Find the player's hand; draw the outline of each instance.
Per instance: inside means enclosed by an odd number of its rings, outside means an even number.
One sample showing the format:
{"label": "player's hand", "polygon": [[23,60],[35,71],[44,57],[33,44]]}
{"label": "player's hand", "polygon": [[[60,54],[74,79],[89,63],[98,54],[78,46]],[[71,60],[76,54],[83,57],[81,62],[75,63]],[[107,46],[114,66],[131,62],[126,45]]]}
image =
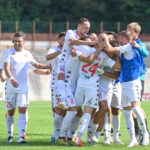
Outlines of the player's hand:
{"label": "player's hand", "polygon": [[133,41],[132,44],[133,47],[138,48],[141,46],[135,41]]}
{"label": "player's hand", "polygon": [[52,72],[50,71],[49,69],[45,71],[45,74],[48,75]]}
{"label": "player's hand", "polygon": [[98,45],[98,41],[89,41],[89,44],[87,45],[92,46],[97,46]]}
{"label": "player's hand", "polygon": [[1,75],[0,78],[1,82],[5,82],[6,81],[6,77],[3,75]]}
{"label": "player's hand", "polygon": [[77,55],[76,50],[74,49],[72,49],[71,53],[72,57],[76,57]]}
{"label": "player's hand", "polygon": [[100,36],[102,39],[103,40],[109,39],[108,38],[108,37],[105,33],[101,33]]}
{"label": "player's hand", "polygon": [[11,84],[12,82],[13,87],[17,88],[19,85],[18,81],[14,79],[11,79]]}

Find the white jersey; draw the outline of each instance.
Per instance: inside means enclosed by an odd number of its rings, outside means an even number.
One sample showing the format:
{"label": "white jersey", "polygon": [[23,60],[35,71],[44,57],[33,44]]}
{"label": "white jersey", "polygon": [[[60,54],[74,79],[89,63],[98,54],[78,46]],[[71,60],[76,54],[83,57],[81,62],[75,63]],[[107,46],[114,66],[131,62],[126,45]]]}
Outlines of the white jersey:
{"label": "white jersey", "polygon": [[19,52],[15,50],[15,52],[10,55],[9,55],[7,59],[5,59],[5,62],[8,62],[10,65],[10,70],[12,74],[13,77],[18,81],[19,85],[17,88],[13,87],[10,80],[7,80],[6,88],[6,92],[17,93],[26,93],[28,92],[27,77],[27,73],[29,66],[35,64],[36,62],[33,58],[31,53],[28,51],[24,50],[20,52]]}
{"label": "white jersey", "polygon": [[120,46],[119,49],[121,54],[124,54],[124,57],[127,59],[132,59],[134,56],[134,52],[133,52],[131,44],[127,44],[127,45]]}
{"label": "white jersey", "polygon": [[[108,57],[104,52],[100,52],[99,56],[92,62],[94,63],[90,63],[88,64],[83,62],[82,61],[80,65],[79,74],[78,85],[84,87],[97,87],[98,85],[99,79],[100,75],[96,72],[96,69],[101,66],[107,66],[112,67],[115,63],[115,61]],[[89,47],[89,48],[84,54],[88,56],[92,53],[95,52],[95,48],[93,48]]]}
{"label": "white jersey", "polygon": [[[61,57],[61,55],[58,55],[58,56],[51,60],[50,59],[50,63],[52,67],[52,74],[51,79],[52,77],[51,82],[51,87],[56,87],[57,75],[57,71],[58,63]],[[52,53],[60,51],[60,48],[57,46],[53,46],[55,47],[50,48],[47,53],[48,54],[52,54]]]}
{"label": "white jersey", "polygon": [[4,68],[4,63],[3,61],[0,65],[0,69],[3,70]]}
{"label": "white jersey", "polygon": [[[65,78],[66,86],[72,89],[72,92],[74,92],[76,88],[78,78],[79,74],[79,70],[80,62],[77,58],[75,58],[70,55],[67,61],[65,69]],[[80,45],[78,46],[74,45],[73,47],[79,52],[81,52],[81,54],[89,48],[89,46],[84,45]]]}
{"label": "white jersey", "polygon": [[58,73],[61,72],[65,73],[63,72],[65,72],[65,68],[66,62],[67,62],[71,52],[71,48],[69,47],[70,41],[70,39],[74,38],[79,39],[80,38],[77,34],[76,30],[68,30],[66,33],[65,40],[62,51],[61,56],[61,58],[58,65]]}

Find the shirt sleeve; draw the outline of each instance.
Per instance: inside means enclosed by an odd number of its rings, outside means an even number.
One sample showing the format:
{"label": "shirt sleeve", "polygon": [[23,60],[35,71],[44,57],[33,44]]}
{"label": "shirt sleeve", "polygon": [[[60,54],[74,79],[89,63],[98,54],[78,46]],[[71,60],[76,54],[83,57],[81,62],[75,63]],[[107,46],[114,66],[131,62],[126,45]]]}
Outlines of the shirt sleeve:
{"label": "shirt sleeve", "polygon": [[119,48],[121,54],[128,53],[131,49],[130,48],[130,44],[125,45],[121,46]]}
{"label": "shirt sleeve", "polygon": [[28,55],[29,53],[29,61],[31,65],[38,63],[37,62],[33,57],[31,53],[29,51]]}
{"label": "shirt sleeve", "polygon": [[4,63],[3,61],[0,65],[0,69],[3,70],[4,70]]}
{"label": "shirt sleeve", "polygon": [[115,65],[116,62],[106,55],[105,54],[103,62],[103,66],[107,66],[111,68]]}
{"label": "shirt sleeve", "polygon": [[66,34],[66,35],[65,39],[68,40],[72,39],[70,38],[75,38],[75,34],[74,34],[73,30],[68,30]]}
{"label": "shirt sleeve", "polygon": [[30,65],[29,66],[29,70],[33,71],[37,69],[33,66],[31,65]]}
{"label": "shirt sleeve", "polygon": [[143,43],[141,43],[139,48],[138,49],[140,53],[143,57],[147,57],[149,55],[149,51],[147,50],[145,44]]}
{"label": "shirt sleeve", "polygon": [[8,62],[9,55],[11,54],[10,51],[11,50],[6,50],[4,54],[4,60],[3,61],[4,63]]}

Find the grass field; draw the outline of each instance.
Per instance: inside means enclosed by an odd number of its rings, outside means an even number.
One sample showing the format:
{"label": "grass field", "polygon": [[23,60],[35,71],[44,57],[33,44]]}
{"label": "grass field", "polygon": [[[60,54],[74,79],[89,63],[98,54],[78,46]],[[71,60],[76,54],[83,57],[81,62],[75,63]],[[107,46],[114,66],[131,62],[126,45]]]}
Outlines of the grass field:
{"label": "grass field", "polygon": [[[103,137],[101,137],[98,145],[99,146],[93,147],[89,144],[85,144],[86,137],[86,133],[83,140],[84,147],[75,147],[77,146],[70,147],[66,147],[57,145],[50,142],[50,138],[52,134],[53,128],[53,121],[51,109],[51,103],[48,101],[41,101],[31,102],[29,108],[29,120],[27,129],[26,133],[30,138],[31,139],[27,140],[27,144],[21,145],[17,143],[16,143],[18,136],[18,129],[17,125],[18,111],[16,113],[15,120],[14,141],[13,143],[7,143],[7,136],[8,138],[6,127],[6,120],[5,115],[4,102],[0,100],[0,150],[4,150],[8,149],[13,150],[48,150],[46,149],[53,150],[70,150],[74,149],[93,150],[123,150],[127,149],[126,147],[129,143],[130,138],[128,132],[126,128],[125,121],[124,117],[121,114],[121,130],[122,136],[120,137],[121,139],[125,144],[126,145],[117,145],[113,144],[109,145],[104,145],[102,144],[103,140]],[[150,101],[144,101],[146,102],[142,102],[142,106],[146,112],[149,126],[150,126]],[[131,149],[137,150],[141,150],[139,149],[146,150],[150,150],[150,145],[149,145],[145,147],[143,146],[139,146]],[[132,148],[127,148],[130,149]]]}

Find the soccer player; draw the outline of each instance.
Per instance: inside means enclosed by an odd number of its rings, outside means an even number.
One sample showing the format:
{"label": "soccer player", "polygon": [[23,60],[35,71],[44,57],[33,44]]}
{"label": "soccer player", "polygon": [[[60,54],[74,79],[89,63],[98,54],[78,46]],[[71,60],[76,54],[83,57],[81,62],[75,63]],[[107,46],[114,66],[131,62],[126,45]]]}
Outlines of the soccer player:
{"label": "soccer player", "polygon": [[[66,33],[65,42],[62,51],[61,55],[61,59],[59,63],[58,64],[58,76],[57,87],[59,87],[57,90],[61,102],[64,102],[66,97],[66,103],[68,108],[68,112],[64,118],[62,124],[62,126],[59,141],[60,145],[65,139],[66,133],[69,129],[71,126],[72,122],[75,118],[77,114],[78,110],[78,107],[76,107],[74,96],[74,92],[76,88],[76,84],[78,76],[78,63],[69,57],[71,52],[71,45],[91,45],[96,42],[79,40],[82,36],[87,35],[85,34],[89,31],[90,25],[90,24],[89,20],[85,18],[81,18],[79,21],[78,25],[76,30],[68,30]],[[77,119],[77,122],[79,122],[79,116]],[[61,106],[60,104],[57,105]],[[66,88],[65,86],[66,83]]]}
{"label": "soccer player", "polygon": [[[149,55],[149,51],[146,48],[145,44],[139,39],[139,35],[141,31],[141,25],[140,27],[139,23],[135,22],[131,22],[133,23],[128,24],[127,29],[127,31],[131,32],[133,36],[133,47],[138,48],[136,49],[140,52],[141,56],[142,65],[141,69],[142,69],[140,76],[142,88],[141,93],[141,97],[140,101],[142,98],[142,97],[144,89],[144,82],[146,69],[145,62],[145,58]],[[141,133],[140,128],[139,128],[137,120],[136,115],[133,115],[134,119],[135,127],[135,131],[137,138],[140,137]],[[146,120],[146,115],[143,109],[142,108],[145,119],[145,121],[147,129],[148,131],[147,118]]]}
{"label": "soccer player", "polygon": [[60,134],[60,130],[62,123],[64,113],[64,109],[59,108],[58,105],[58,104],[60,100],[57,93],[57,76],[58,78],[57,71],[58,63],[60,59],[60,55],[62,51],[62,48],[64,44],[65,38],[65,32],[61,32],[60,34],[59,32],[58,39],[58,46],[55,46],[49,49],[46,56],[46,60],[50,60],[50,64],[52,67],[52,77],[50,85],[51,89],[52,105],[54,116],[54,130],[53,134],[51,138],[51,142],[56,142]]}
{"label": "soccer player", "polygon": [[[100,93],[99,98],[100,98],[99,102],[100,106],[100,110],[98,111],[102,111],[101,110],[105,112],[105,109],[102,109],[106,107],[106,105],[104,102],[104,101],[108,101],[107,102],[108,109],[110,109],[111,105],[113,106],[112,108],[112,112],[114,115],[114,111],[118,111],[119,110],[115,107],[120,107],[121,101],[122,100],[117,98],[118,96],[113,99],[112,100],[113,91],[115,80],[117,80],[119,78],[120,74],[120,70],[116,70],[112,68],[108,67],[104,67],[104,73],[101,77],[99,82],[100,86]],[[111,142],[121,144],[123,144],[122,140],[121,142],[120,140],[116,133],[116,129],[115,129],[114,138],[113,142],[110,135],[111,133],[111,121],[108,114],[110,112],[106,112],[105,115],[105,125],[104,122],[104,120],[100,121],[100,124],[97,131],[99,131],[100,132],[102,128],[103,128],[104,134],[104,144],[110,144]],[[119,119],[120,118],[116,117],[113,115],[113,127],[116,128],[116,126],[119,126],[120,122],[118,121]],[[119,42],[116,40],[111,40],[110,43],[113,46],[119,46]],[[111,55],[106,51],[107,55],[111,58],[114,59],[116,59],[114,58],[119,56]],[[117,87],[118,84],[116,84],[116,89],[120,87]],[[119,129],[117,129],[117,130],[119,134]],[[101,116],[102,118],[102,115],[98,115]],[[103,125],[104,123],[104,127],[103,126]],[[110,128],[109,126],[110,123]],[[118,94],[120,94],[119,92]],[[98,134],[97,132],[96,134]]]}
{"label": "soccer player", "polygon": [[19,133],[19,137],[17,141],[19,143],[26,143],[25,138],[24,140],[24,135],[27,124],[27,108],[29,103],[28,98],[28,92],[27,77],[27,73],[28,69],[32,64],[35,68],[48,69],[49,69],[49,66],[37,63],[33,58],[30,52],[25,50],[24,49],[25,39],[25,34],[22,32],[16,32],[14,36],[13,42],[14,44],[14,48],[10,49],[5,52],[4,59],[4,65],[5,73],[7,77],[5,102],[5,106],[7,110],[7,127],[9,135],[8,139],[8,143],[13,141],[13,135],[14,119],[14,115],[16,110],[16,106],[18,106],[19,115],[18,124]]}
{"label": "soccer player", "polygon": [[122,102],[124,110],[123,111],[126,121],[127,127],[129,131],[131,140],[130,144],[127,146],[130,147],[137,146],[138,144],[137,140],[136,140],[134,128],[134,124],[132,116],[132,110],[136,115],[141,125],[141,126],[143,133],[143,138],[142,145],[148,145],[149,143],[149,136],[146,126],[143,113],[142,112],[140,105],[140,99],[141,85],[140,81],[141,67],[141,56],[139,51],[136,50],[138,49],[133,48],[131,44],[132,40],[132,35],[130,32],[126,31],[123,31],[118,34],[119,43],[124,46],[116,47],[112,47],[109,42],[108,37],[104,34],[102,34],[102,38],[104,39],[106,48],[110,53],[114,53],[117,54],[121,53],[122,65],[121,79],[122,85]]}
{"label": "soccer player", "polygon": [[[119,71],[109,67],[104,67],[103,70],[103,75],[101,75],[99,82],[99,109],[96,113],[94,117],[94,122],[96,125],[99,121],[99,126],[98,126],[96,134],[97,140],[97,142],[95,140],[94,144],[91,140],[90,135],[92,132],[92,130],[93,120],[91,120],[88,131],[88,137],[87,141],[90,142],[91,142],[92,145],[96,145],[97,144],[100,134],[100,133],[104,125],[104,144],[110,144],[110,136],[108,130],[109,132],[108,123],[109,125],[108,111],[110,107],[111,100],[113,89],[113,84],[118,77],[119,77],[120,73]],[[118,45],[118,42],[116,40],[112,40],[110,41],[112,45]],[[111,57],[107,52],[107,54],[110,58],[115,59],[115,57],[111,55]],[[117,142],[121,142],[118,138]],[[116,140],[113,141],[116,142]],[[119,60],[118,57],[117,59]],[[104,123],[105,121],[105,125]],[[120,65],[121,67],[121,64]]]}

